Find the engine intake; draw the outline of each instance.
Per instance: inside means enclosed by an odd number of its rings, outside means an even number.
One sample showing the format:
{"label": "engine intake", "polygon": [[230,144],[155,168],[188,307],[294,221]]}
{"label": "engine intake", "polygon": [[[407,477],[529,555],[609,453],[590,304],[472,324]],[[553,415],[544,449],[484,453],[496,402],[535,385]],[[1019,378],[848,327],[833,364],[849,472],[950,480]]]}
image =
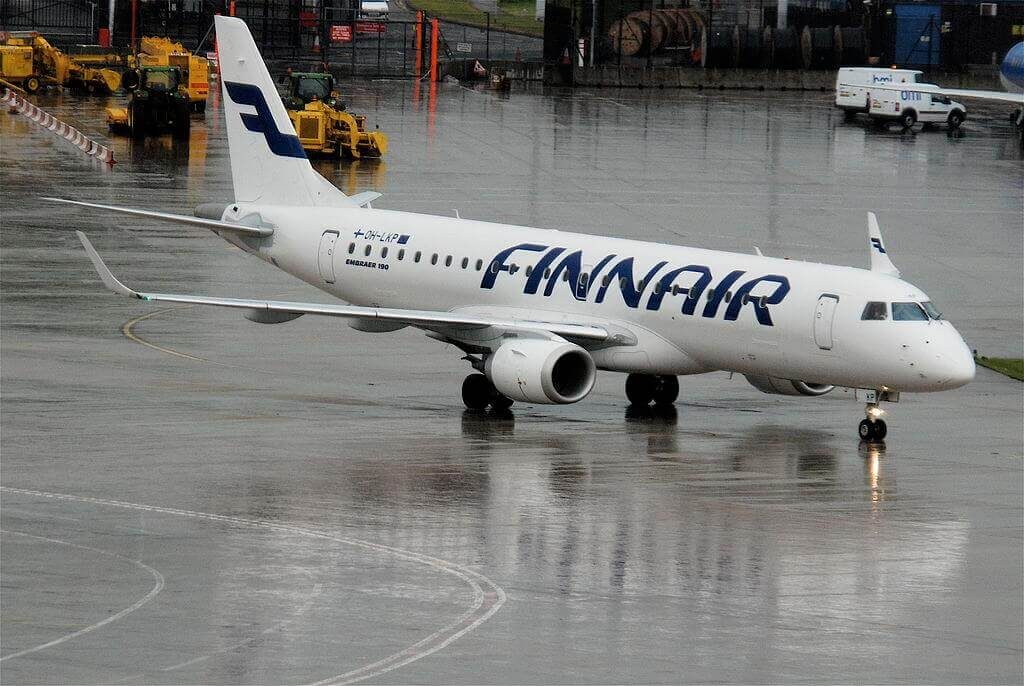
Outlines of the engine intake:
{"label": "engine intake", "polygon": [[564,404],[577,402],[585,397],[592,390],[596,377],[596,366],[590,354],[580,346],[563,341],[524,338],[506,340],[485,362],[485,373],[500,393],[514,400],[525,402],[549,404]]}
{"label": "engine intake", "polygon": [[834,389],[833,385],[804,382],[804,381],[784,379],[776,377],[764,376],[744,375],[748,382],[763,393],[794,396],[821,396],[828,393]]}

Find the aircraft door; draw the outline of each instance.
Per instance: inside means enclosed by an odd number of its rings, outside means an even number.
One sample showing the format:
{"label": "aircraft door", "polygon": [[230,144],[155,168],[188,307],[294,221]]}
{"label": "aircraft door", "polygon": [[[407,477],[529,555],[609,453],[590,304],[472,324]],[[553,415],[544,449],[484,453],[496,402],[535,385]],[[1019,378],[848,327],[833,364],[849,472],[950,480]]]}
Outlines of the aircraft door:
{"label": "aircraft door", "polygon": [[334,254],[339,234],[337,231],[325,231],[322,236],[319,247],[318,266],[320,274],[323,279],[326,283],[335,283]]}
{"label": "aircraft door", "polygon": [[833,346],[833,322],[839,297],[831,294],[822,294],[818,300],[814,320],[814,339],[819,348],[823,350],[831,350]]}

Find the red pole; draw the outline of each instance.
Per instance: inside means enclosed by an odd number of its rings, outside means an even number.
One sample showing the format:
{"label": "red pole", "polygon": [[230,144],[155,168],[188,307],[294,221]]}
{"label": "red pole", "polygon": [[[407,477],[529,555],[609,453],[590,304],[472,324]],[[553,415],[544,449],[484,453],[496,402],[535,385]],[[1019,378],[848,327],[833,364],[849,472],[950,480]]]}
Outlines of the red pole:
{"label": "red pole", "polygon": [[422,76],[422,52],[423,30],[423,11],[417,11],[414,43],[415,41],[415,74],[418,79]]}
{"label": "red pole", "polygon": [[130,49],[134,51],[137,45],[137,26],[138,4],[138,0],[132,0],[131,7],[131,18],[130,41]]}
{"label": "red pole", "polygon": [[233,17],[236,16],[236,0],[231,0],[229,6],[229,16]]}
{"label": "red pole", "polygon": [[431,62],[430,64],[431,82],[438,82],[438,54],[439,32],[439,21],[436,17],[431,20]]}

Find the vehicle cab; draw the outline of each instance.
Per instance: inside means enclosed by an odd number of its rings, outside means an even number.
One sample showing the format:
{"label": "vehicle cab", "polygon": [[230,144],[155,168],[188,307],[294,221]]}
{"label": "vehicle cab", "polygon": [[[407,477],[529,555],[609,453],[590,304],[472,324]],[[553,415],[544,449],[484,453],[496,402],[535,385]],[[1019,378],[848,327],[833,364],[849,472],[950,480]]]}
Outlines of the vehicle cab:
{"label": "vehicle cab", "polygon": [[[876,90],[872,92],[868,114],[872,119],[882,122],[897,122],[908,129],[918,122],[926,124],[945,123],[952,129],[958,128],[966,118],[966,107],[939,92],[930,92],[926,90]],[[927,84],[920,84],[922,88],[938,90],[938,86]]]}
{"label": "vehicle cab", "polygon": [[868,112],[870,107],[871,86],[876,85],[892,86],[902,84],[915,84],[919,82],[922,72],[918,70],[862,67],[843,67],[838,70],[835,89],[836,93],[835,106],[851,114]]}

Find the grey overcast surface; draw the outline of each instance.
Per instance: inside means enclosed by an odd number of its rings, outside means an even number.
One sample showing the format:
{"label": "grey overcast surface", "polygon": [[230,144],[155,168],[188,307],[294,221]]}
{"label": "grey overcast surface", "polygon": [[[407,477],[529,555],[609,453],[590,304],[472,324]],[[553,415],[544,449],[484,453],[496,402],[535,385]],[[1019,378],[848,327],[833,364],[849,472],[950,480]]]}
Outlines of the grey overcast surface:
{"label": "grey overcast surface", "polygon": [[[854,430],[863,406],[842,390],[820,399],[772,398],[723,373],[684,379],[676,413],[638,416],[626,410],[621,376],[603,373],[592,396],[571,407],[516,406],[505,418],[465,413],[457,394],[467,368],[457,352],[410,330],[386,335],[360,334],[337,321],[308,317],[280,326],[258,326],[231,312],[136,303],[105,292],[72,232],[83,229],[126,283],[158,291],[328,301],[328,297],[237,251],[212,234],[43,203],[44,194],[176,212],[231,197],[223,121],[215,101],[185,147],[166,138],[112,142],[119,163],[109,172],[19,115],[0,114],[2,477],[0,668],[4,683],[412,683],[833,682],[1020,683],[1022,673],[1022,384],[983,369],[965,389],[910,397],[888,407],[890,434],[884,449],[859,445]],[[507,99],[443,83],[435,101],[409,83],[367,82],[344,89],[348,104],[390,134],[392,150],[381,163],[314,163],[344,191],[382,190],[379,206],[742,251],[866,266],[866,212],[877,211],[895,264],[939,305],[973,347],[992,356],[1022,356],[1022,161],[1001,108],[972,112],[964,134],[879,132],[836,116],[826,95],[643,91],[517,92]],[[102,137],[104,101],[46,96],[39,105]]]}

